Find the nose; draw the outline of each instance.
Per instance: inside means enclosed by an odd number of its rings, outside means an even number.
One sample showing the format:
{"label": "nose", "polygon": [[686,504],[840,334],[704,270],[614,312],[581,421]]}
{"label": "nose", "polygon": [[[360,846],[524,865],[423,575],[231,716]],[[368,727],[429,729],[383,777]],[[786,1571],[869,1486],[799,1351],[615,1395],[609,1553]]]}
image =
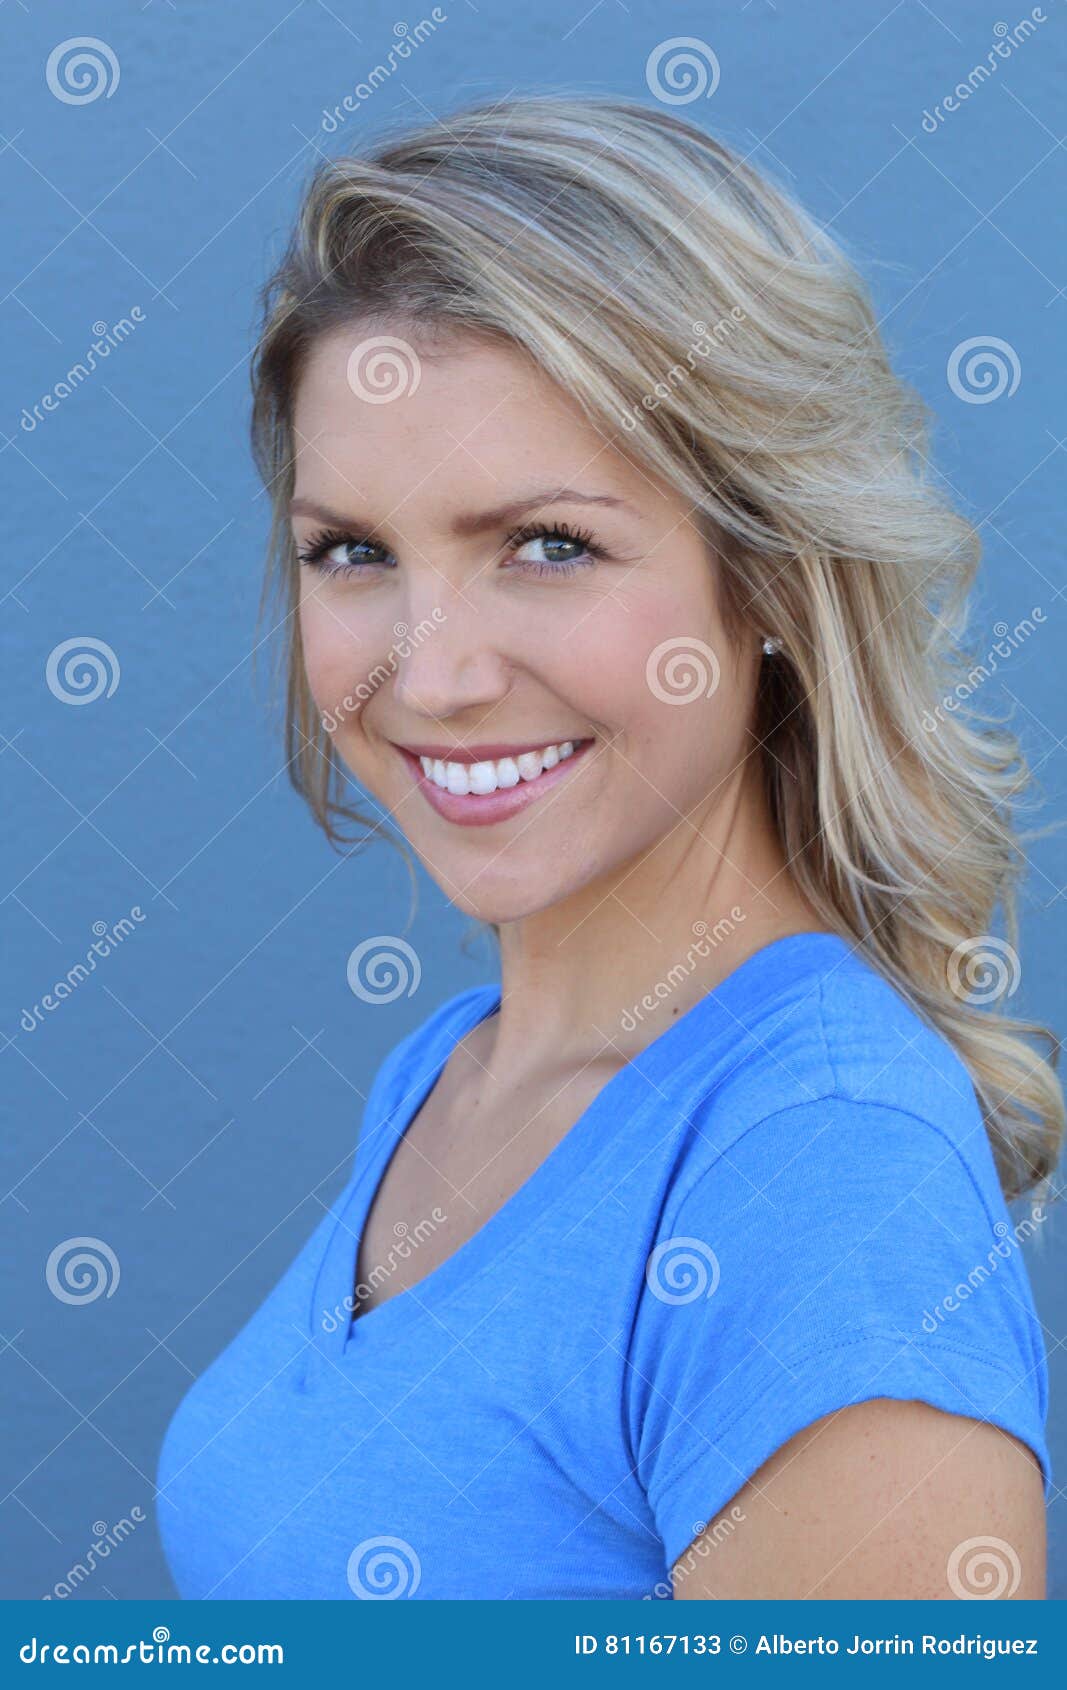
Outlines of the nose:
{"label": "nose", "polygon": [[492,628],[482,608],[468,595],[442,588],[436,593],[433,607],[421,603],[417,617],[414,605],[403,635],[398,637],[399,656],[394,678],[394,697],[402,708],[422,717],[442,720],[497,704],[505,697],[511,686],[511,664],[492,636]]}

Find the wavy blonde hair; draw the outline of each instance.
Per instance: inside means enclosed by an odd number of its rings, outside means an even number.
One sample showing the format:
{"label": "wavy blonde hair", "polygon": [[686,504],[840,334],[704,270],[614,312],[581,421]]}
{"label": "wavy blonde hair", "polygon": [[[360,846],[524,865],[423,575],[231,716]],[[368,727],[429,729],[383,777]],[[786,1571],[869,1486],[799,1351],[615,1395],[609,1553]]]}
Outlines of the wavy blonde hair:
{"label": "wavy blonde hair", "polygon": [[[284,257],[262,294],[263,322],[253,361],[252,451],[273,503],[271,559],[260,612],[276,588],[289,638],[282,660],[289,774],[333,844],[345,843],[339,823],[379,826],[343,801],[344,776],[307,686],[298,631],[299,572],[287,512],[293,484],[292,406],[307,350],[320,334],[343,324],[411,324],[413,333],[472,332],[519,346],[575,400],[599,432],[682,492],[717,559],[730,637],[774,631],[782,650],[761,665],[753,747],[793,877],[827,927],[846,936],[958,1052],[977,1091],[1005,1195],[1048,1194],[1065,1127],[1056,1038],[1043,1024],[1007,1017],[1002,999],[1018,980],[1016,882],[1025,864],[1010,814],[1032,779],[1014,736],[967,705],[974,657],[962,648],[966,599],[980,556],[979,536],[929,479],[926,406],[890,369],[865,285],[850,259],[791,198],[716,139],[667,111],[607,97],[533,94],[468,109],[316,168]],[[1004,914],[1006,942],[989,931],[998,907]]]}

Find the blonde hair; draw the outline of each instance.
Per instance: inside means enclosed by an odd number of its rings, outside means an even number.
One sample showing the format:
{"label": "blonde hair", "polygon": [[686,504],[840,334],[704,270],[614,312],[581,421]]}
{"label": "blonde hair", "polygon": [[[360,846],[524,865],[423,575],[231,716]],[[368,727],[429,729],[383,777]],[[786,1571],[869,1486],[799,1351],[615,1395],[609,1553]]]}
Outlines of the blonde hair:
{"label": "blonde hair", "polygon": [[[959,1054],[974,1084],[1007,1198],[1048,1189],[1065,1128],[1056,1037],[1040,1023],[1007,1017],[1002,998],[1018,984],[1016,884],[1024,863],[1010,813],[1032,780],[1015,738],[968,704],[974,660],[961,644],[980,539],[929,479],[926,406],[890,369],[865,286],[852,262],[795,202],[719,141],[665,110],[604,96],[533,94],[463,111],[316,168],[285,256],[263,292],[263,323],[252,366],[254,456],[273,503],[272,574],[287,628],[286,727],[290,776],[333,844],[342,843],[341,821],[371,822],[341,799],[344,777],[307,685],[298,632],[298,569],[287,513],[293,482],[292,404],[306,353],[319,334],[343,324],[410,323],[414,332],[492,335],[522,349],[577,402],[599,432],[682,492],[716,555],[729,637],[773,632],[782,648],[762,663],[753,733],[768,797],[794,879],[826,925],[850,940]],[[1007,941],[989,932],[997,907],[1003,909]],[[1051,1045],[1047,1058],[1029,1047],[1029,1035]]]}

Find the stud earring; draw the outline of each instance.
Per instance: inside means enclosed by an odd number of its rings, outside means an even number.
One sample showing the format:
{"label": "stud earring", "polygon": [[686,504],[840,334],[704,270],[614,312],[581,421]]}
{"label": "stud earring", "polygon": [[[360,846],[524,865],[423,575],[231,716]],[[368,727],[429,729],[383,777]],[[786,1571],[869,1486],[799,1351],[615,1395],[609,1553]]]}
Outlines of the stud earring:
{"label": "stud earring", "polygon": [[770,656],[777,654],[781,649],[781,640],[773,636],[766,636],[762,642],[762,650],[765,655]]}

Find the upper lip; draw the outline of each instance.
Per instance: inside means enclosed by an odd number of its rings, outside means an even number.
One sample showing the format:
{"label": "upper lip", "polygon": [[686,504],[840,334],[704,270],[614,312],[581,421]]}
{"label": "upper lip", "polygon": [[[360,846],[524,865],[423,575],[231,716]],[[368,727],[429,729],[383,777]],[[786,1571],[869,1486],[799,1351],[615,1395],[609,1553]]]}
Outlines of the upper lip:
{"label": "upper lip", "polygon": [[500,742],[461,747],[453,747],[437,744],[423,744],[413,745],[396,742],[399,748],[413,755],[443,761],[465,764],[472,764],[483,761],[494,761],[509,757],[516,757],[524,753],[543,750],[547,746],[570,742],[576,745],[589,736],[565,736],[558,738],[549,738],[521,744],[511,744]]}

